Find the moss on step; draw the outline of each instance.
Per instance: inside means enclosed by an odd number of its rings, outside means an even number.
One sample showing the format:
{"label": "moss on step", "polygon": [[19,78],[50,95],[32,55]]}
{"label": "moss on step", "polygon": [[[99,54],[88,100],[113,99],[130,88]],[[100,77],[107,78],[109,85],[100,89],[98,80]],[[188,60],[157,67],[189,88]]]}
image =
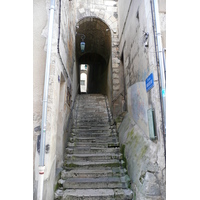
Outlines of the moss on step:
{"label": "moss on step", "polygon": [[[95,164],[96,163],[87,165],[86,166],[94,167],[93,166],[111,167],[119,167],[120,165],[120,163],[109,163]],[[65,163],[64,166],[68,168],[74,168],[82,166],[77,164],[71,163],[69,164]],[[85,166],[84,164],[83,167]]]}
{"label": "moss on step", "polygon": [[120,151],[122,155],[122,159],[124,162],[124,166],[127,170],[127,160],[125,156],[125,145],[124,144],[120,147]]}
{"label": "moss on step", "polygon": [[136,192],[134,192],[134,195],[133,200],[136,200]]}
{"label": "moss on step", "polygon": [[56,185],[54,187],[54,192],[59,188],[59,184],[57,182]]}

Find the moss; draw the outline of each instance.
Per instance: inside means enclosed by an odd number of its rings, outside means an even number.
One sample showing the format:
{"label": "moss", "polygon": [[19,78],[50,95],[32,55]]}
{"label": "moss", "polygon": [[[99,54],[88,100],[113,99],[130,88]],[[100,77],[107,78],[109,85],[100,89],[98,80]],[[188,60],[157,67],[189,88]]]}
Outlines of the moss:
{"label": "moss", "polygon": [[132,144],[132,143],[134,139],[133,134],[134,136],[134,129],[132,129],[129,133],[128,131],[127,140],[126,144]]}
{"label": "moss", "polygon": [[[121,165],[118,163],[107,163],[105,164],[101,164],[101,166],[106,167],[118,167]],[[77,165],[73,163],[69,163],[71,164],[65,164],[65,167],[69,168],[73,168],[80,167],[80,165]],[[89,165],[90,167],[97,166],[99,166],[95,164],[93,165]],[[88,166],[87,164],[86,166]]]}
{"label": "moss", "polygon": [[54,187],[54,192],[59,188],[59,184],[57,183]]}
{"label": "moss", "polygon": [[75,163],[71,163],[69,164],[65,164],[65,166],[71,168],[79,166],[80,165],[73,164]]}
{"label": "moss", "polygon": [[138,158],[141,159],[145,154],[147,152],[148,146],[146,146],[146,145],[142,147],[141,152]]}
{"label": "moss", "polygon": [[127,160],[125,156],[125,145],[123,145],[120,147],[120,151],[122,154],[122,160],[124,161],[124,165],[123,168],[124,166],[127,170]]}
{"label": "moss", "polygon": [[117,117],[114,121],[116,122],[114,123],[121,123],[122,122],[122,118],[121,117]]}
{"label": "moss", "polygon": [[136,192],[134,192],[134,198],[132,199],[136,200]]}
{"label": "moss", "polygon": [[119,167],[119,163],[112,163],[108,164],[102,164],[102,166],[107,167]]}

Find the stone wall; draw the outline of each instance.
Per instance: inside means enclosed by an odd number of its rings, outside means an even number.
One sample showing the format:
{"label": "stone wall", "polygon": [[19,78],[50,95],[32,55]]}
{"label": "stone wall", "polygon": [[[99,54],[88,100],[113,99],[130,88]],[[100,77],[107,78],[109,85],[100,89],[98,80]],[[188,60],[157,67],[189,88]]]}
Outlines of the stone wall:
{"label": "stone wall", "polygon": [[[132,186],[136,194],[136,199],[165,199],[165,164],[164,147],[162,123],[160,99],[160,93],[158,79],[158,75],[159,71],[157,67],[155,49],[152,21],[151,7],[150,0],[130,0],[125,5],[123,0],[118,0],[119,8],[119,49],[120,57],[123,56],[123,60],[125,81],[125,85],[127,96],[126,100],[128,111],[128,113],[119,128],[120,142],[124,149],[124,153],[128,164],[128,171],[132,181]],[[157,136],[157,140],[154,141],[150,140],[149,133],[149,126],[147,112],[151,108],[155,110],[155,129]],[[154,80],[154,86],[151,90],[147,92],[145,83],[146,79],[153,72]],[[149,35],[147,42],[148,46],[145,48],[144,39],[144,33],[148,33]],[[162,23],[164,28],[164,17],[160,16],[163,20]]]}
{"label": "stone wall", "polygon": [[[164,199],[165,193],[165,168],[163,144],[161,111],[158,78],[158,74],[155,57],[155,53],[150,4],[150,0],[126,0],[126,4],[123,0],[89,0],[85,1],[79,0],[68,1],[64,0],[56,0],[50,71],[47,118],[47,129],[46,142],[44,199],[49,200],[53,200],[54,184],[56,173],[56,168],[62,167],[62,160],[65,144],[69,135],[71,123],[68,123],[70,113],[70,109],[75,101],[78,85],[78,72],[75,56],[75,30],[76,24],[82,19],[86,17],[95,17],[100,19],[108,25],[111,31],[112,49],[112,55],[109,60],[108,74],[107,79],[108,84],[107,91],[109,103],[115,117],[123,111],[123,104],[124,100],[121,94],[124,94],[124,88],[126,88],[126,100],[128,113],[121,125],[119,131],[121,144],[124,145],[125,155],[128,161],[128,169],[132,182],[132,187],[136,192],[136,199],[152,199],[152,196],[159,199]],[[35,0],[33,4],[34,18],[33,29],[34,33],[33,60],[33,140],[33,192],[34,200],[36,199],[37,191],[38,170],[40,129],[42,118],[42,107],[44,80],[46,57],[46,51],[50,0],[44,1]],[[152,142],[149,138],[149,133],[147,115],[147,111],[150,107],[155,109],[157,140]],[[159,1],[160,16],[163,45],[165,48],[166,28],[166,9],[163,1]],[[145,80],[151,72],[154,74],[155,86],[147,93],[145,89]],[[148,47],[143,46],[144,32],[149,32]]]}
{"label": "stone wall", "polygon": [[[112,65],[111,71],[112,69],[111,77],[107,79],[111,79],[113,87],[112,88],[112,94],[111,99],[109,99],[110,106],[111,108],[115,107],[112,104],[112,99],[113,99],[119,95],[119,94],[123,89],[124,88],[120,85],[120,81],[119,64],[120,64],[118,48],[119,41],[118,22],[118,1],[114,0],[86,0],[88,1],[77,0],[77,11],[76,20],[77,22],[86,17],[94,17],[99,18],[108,25],[111,30],[112,48],[112,54],[111,67]],[[117,105],[121,107],[121,104]]]}

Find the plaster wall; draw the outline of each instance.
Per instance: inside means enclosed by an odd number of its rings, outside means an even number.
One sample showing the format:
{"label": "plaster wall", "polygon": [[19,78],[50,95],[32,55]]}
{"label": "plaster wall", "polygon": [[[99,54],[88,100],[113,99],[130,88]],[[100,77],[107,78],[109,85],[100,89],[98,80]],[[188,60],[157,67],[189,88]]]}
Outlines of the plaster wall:
{"label": "plaster wall", "polygon": [[[56,173],[56,168],[61,167],[62,166],[63,154],[65,146],[65,140],[69,131],[67,128],[71,105],[75,98],[77,91],[75,87],[72,91],[72,85],[77,86],[77,84],[73,84],[73,71],[75,64],[75,47],[75,17],[74,19],[75,12],[71,9],[74,5],[75,2],[72,3],[64,0],[55,0],[55,9],[53,29],[52,47],[51,52],[50,71],[48,95],[46,141],[44,187],[43,200],[54,200],[54,184]],[[40,134],[42,116],[42,105],[46,59],[47,39],[48,35],[49,15],[50,0],[46,1],[34,1],[34,25],[33,29],[34,33],[34,46],[33,81],[33,129],[34,127],[33,136],[33,200],[37,199],[38,166],[39,162]],[[71,99],[68,105],[67,98],[68,92],[67,88],[70,88]],[[61,2],[63,6],[60,13],[59,6]],[[59,50],[58,54],[58,40],[60,34]],[[61,19],[59,24],[59,14],[61,14]]]}
{"label": "plaster wall", "polygon": [[33,134],[33,191],[34,199],[36,198],[37,184],[35,180],[35,157],[37,145],[37,138],[40,133],[40,128],[42,116],[42,100],[44,79],[45,69],[46,57],[46,53],[43,49],[45,44],[46,39],[42,36],[41,37],[41,33],[46,24],[47,18],[46,8],[46,4],[44,1],[36,0],[35,0],[33,6],[33,129],[34,127]]}

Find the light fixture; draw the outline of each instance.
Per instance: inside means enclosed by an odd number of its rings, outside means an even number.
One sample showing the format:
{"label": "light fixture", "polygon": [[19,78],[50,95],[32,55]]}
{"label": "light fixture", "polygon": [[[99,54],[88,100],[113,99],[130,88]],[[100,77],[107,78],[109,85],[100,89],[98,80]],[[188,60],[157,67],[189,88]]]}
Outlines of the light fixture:
{"label": "light fixture", "polygon": [[82,42],[80,43],[80,47],[82,54],[85,50],[85,44],[84,39],[87,37],[85,35],[80,33],[76,33],[77,35],[81,35]]}

